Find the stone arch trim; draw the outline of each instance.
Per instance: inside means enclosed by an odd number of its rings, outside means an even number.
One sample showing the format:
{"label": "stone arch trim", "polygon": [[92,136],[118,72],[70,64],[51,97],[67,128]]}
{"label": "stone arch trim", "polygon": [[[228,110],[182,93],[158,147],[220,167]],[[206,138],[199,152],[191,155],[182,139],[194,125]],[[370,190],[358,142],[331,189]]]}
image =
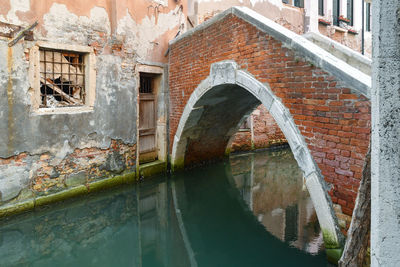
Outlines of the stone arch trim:
{"label": "stone arch trim", "polygon": [[[171,162],[173,170],[179,169],[184,166],[184,162],[187,144],[187,139],[183,134],[185,129],[200,119],[201,113],[195,105],[205,93],[219,85],[228,84],[236,85],[248,91],[266,107],[277,123],[284,134],[290,146],[295,158],[303,172],[306,184],[315,208],[323,234],[326,248],[331,249],[341,248],[344,240],[337,223],[337,220],[333,210],[332,202],[328,194],[327,186],[321,173],[317,165],[313,159],[305,141],[294,121],[289,111],[274,94],[268,85],[264,85],[247,72],[239,69],[237,64],[233,61],[224,61],[211,64],[210,75],[198,85],[191,95],[180,118],[177,130],[174,137],[172,149]],[[191,121],[188,120],[191,115]]]}

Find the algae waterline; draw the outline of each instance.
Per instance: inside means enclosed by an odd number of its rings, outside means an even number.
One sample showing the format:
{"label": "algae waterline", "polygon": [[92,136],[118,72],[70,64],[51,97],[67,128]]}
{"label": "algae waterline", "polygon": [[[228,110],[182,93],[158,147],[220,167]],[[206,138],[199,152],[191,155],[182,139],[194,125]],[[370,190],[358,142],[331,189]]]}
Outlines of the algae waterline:
{"label": "algae waterline", "polygon": [[35,196],[31,198],[20,201],[11,202],[0,207],[0,218],[16,215],[34,209],[43,205],[47,205],[53,203],[88,194],[111,188],[133,183],[142,177],[147,177],[166,172],[166,162],[158,161],[140,165],[137,172],[131,172],[116,176],[109,177],[97,180],[84,185],[79,185],[64,189],[58,192]]}
{"label": "algae waterline", "polygon": [[311,201],[302,183],[301,172],[288,149],[277,152],[265,152],[231,157],[230,161],[175,174],[171,177],[162,176],[139,183],[60,203],[12,218],[0,220],[0,266],[203,266],[328,266],[321,233]]}

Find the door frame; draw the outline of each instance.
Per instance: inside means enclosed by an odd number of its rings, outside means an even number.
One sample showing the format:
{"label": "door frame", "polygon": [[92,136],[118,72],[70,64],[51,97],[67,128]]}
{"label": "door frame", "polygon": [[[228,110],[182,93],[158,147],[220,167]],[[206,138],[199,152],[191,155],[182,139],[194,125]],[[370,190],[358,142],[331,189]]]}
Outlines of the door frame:
{"label": "door frame", "polygon": [[[159,109],[165,109],[165,106],[160,107],[159,99],[160,95],[164,93],[164,82],[165,74],[164,67],[156,65],[137,64],[135,69],[136,87],[136,108],[137,112],[136,121],[136,175],[139,176],[139,169],[140,161],[139,163],[140,154],[139,150],[140,144],[139,132],[140,106],[140,73],[144,73],[154,75],[157,81],[154,87],[154,92],[155,102],[154,100],[155,108],[155,124],[156,129],[155,134],[155,145],[159,160],[163,160],[165,157],[165,155],[160,155],[160,149],[159,145],[162,144],[164,147],[166,144],[166,140],[159,140],[160,137],[158,128],[160,127],[159,123],[160,119],[158,115],[159,113]],[[163,152],[166,149],[162,149]],[[164,99],[164,104],[166,101]]]}

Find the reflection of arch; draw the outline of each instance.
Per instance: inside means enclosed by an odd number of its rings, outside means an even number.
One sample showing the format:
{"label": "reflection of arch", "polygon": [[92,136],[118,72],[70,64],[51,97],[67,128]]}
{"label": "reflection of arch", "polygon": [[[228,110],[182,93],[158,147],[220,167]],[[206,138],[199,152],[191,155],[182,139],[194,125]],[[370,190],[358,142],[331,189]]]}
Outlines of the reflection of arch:
{"label": "reflection of arch", "polygon": [[175,180],[172,180],[171,185],[172,197],[172,201],[175,212],[177,222],[178,222],[179,229],[186,251],[187,252],[191,267],[196,267],[198,266],[195,258],[195,254],[191,246],[183,220],[180,208],[179,207],[176,190]]}
{"label": "reflection of arch", "polygon": [[[312,199],[324,237],[326,248],[340,248],[343,239],[334,214],[331,200],[327,192],[326,185],[317,165],[313,159],[303,137],[294,122],[289,112],[274,94],[269,87],[259,82],[251,75],[239,69],[236,63],[232,61],[224,61],[211,65],[210,75],[205,80],[201,82],[191,95],[183,111],[174,139],[171,160],[173,169],[182,168],[191,153],[197,153],[196,156],[200,158],[215,156],[222,151],[219,147],[226,147],[230,137],[237,129],[240,118],[249,113],[261,102],[269,111],[284,134],[300,167],[303,171],[307,187]],[[214,129],[205,129],[205,133],[214,135],[202,137],[201,130],[208,126],[207,121],[219,122]],[[235,106],[227,109],[226,106],[231,104]],[[228,95],[225,90],[229,90]],[[208,150],[211,150],[207,156]],[[219,116],[219,120],[215,118]]]}

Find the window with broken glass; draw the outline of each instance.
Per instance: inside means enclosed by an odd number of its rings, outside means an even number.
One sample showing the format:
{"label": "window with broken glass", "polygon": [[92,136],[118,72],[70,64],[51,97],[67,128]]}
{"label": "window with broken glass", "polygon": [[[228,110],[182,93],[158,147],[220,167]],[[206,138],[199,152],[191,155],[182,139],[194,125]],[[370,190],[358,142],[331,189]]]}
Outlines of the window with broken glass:
{"label": "window with broken glass", "polygon": [[40,107],[46,108],[50,108],[72,106],[80,106],[85,104],[85,53],[47,49],[40,48],[40,91],[41,103]]}
{"label": "window with broken glass", "polygon": [[239,128],[239,131],[250,131],[251,129],[251,116],[248,116],[243,122]]}

